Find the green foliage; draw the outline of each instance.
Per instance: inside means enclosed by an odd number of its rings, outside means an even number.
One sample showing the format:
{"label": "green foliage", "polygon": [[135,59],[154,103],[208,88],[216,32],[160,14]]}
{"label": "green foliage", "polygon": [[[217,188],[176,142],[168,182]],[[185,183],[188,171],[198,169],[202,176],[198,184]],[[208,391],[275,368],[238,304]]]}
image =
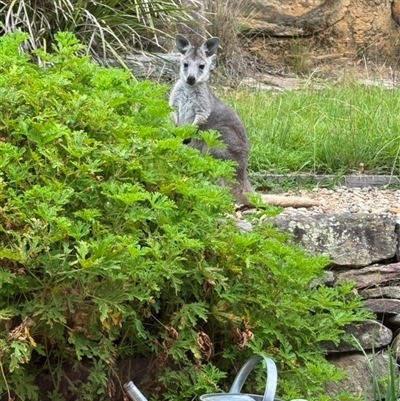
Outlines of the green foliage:
{"label": "green foliage", "polygon": [[310,51],[311,50],[309,45],[305,45],[302,41],[297,38],[293,39],[289,42],[289,48],[288,53],[289,53],[286,57],[286,61],[289,67],[294,73],[298,74],[307,73],[309,70],[311,62]]}
{"label": "green foliage", "polygon": [[[73,34],[59,33],[53,54],[40,53],[48,68],[35,67],[18,49],[26,35],[21,34],[5,35],[0,41],[0,130],[0,393],[8,393],[17,400],[39,400],[34,380],[41,373],[51,374],[54,386],[47,399],[63,400],[57,389],[66,364],[78,373],[83,365],[89,372],[85,375],[77,375],[67,385],[78,400],[109,400],[120,387],[117,362],[127,358],[155,360],[158,367],[153,378],[160,386],[151,385],[152,397],[182,401],[204,393],[226,390],[234,373],[252,353],[260,353],[273,357],[279,365],[279,390],[283,400],[301,396],[324,401],[323,382],[341,376],[325,361],[319,342],[329,340],[338,343],[344,324],[364,319],[361,302],[353,293],[350,284],[334,288],[310,287],[310,282],[321,275],[327,260],[322,257],[310,257],[287,242],[287,237],[266,224],[249,233],[239,233],[231,217],[233,202],[227,190],[214,184],[217,178],[232,179],[232,166],[183,146],[182,141],[194,134],[191,127],[177,128],[171,126],[164,88],[148,82],[134,82],[124,70],[102,68],[75,54],[82,48]],[[249,386],[260,392],[264,381],[260,376]]]}
{"label": "green foliage", "polygon": [[50,0],[35,2],[20,0],[0,0],[0,25],[7,34],[19,30],[29,34],[29,40],[24,44],[24,48],[30,50],[42,48],[50,50],[53,43],[55,33],[60,30],[73,32],[86,46],[89,53],[102,56],[111,55],[116,56],[130,47],[139,45],[143,36],[157,40],[158,28],[163,24],[170,25],[189,18],[178,0],[104,0],[100,1],[66,0]]}
{"label": "green foliage", "polygon": [[390,90],[377,86],[366,86],[354,83],[352,84],[327,87],[322,90],[307,89],[299,91],[289,91],[272,95],[267,91],[240,92],[230,102],[243,119],[250,138],[251,148],[250,167],[253,171],[286,173],[291,172],[304,172],[336,174],[358,172],[359,164],[363,162],[366,172],[396,174],[400,172],[400,123],[395,112],[400,106],[400,100],[397,89]]}
{"label": "green foliage", "polygon": [[[387,370],[387,375],[384,377],[380,376],[377,368],[376,353],[374,347],[372,350],[372,354],[368,355],[358,340],[354,337],[352,339],[358,348],[364,355],[372,377],[372,396],[374,400],[379,401],[383,400],[388,401],[398,401],[400,398],[400,380],[398,366],[396,363],[397,353],[392,347],[387,347],[387,356],[388,354],[387,363],[388,363]],[[369,395],[365,393],[365,398],[367,399]]]}
{"label": "green foliage", "polygon": [[382,380],[379,381],[375,370],[375,361],[372,361],[373,389],[374,397],[375,400],[398,401],[400,397],[400,384],[398,368],[393,357],[392,350],[389,346],[388,351],[388,370],[387,375],[385,379],[382,384]]}

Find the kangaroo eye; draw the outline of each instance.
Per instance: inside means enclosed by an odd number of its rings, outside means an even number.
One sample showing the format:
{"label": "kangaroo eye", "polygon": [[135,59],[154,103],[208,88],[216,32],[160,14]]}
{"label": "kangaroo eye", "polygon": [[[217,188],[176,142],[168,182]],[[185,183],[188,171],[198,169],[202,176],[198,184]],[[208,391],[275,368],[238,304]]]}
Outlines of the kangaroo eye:
{"label": "kangaroo eye", "polygon": [[204,70],[205,66],[206,65],[201,64],[203,65],[199,65],[199,68],[202,72]]}
{"label": "kangaroo eye", "polygon": [[188,63],[183,63],[184,68],[188,68]]}

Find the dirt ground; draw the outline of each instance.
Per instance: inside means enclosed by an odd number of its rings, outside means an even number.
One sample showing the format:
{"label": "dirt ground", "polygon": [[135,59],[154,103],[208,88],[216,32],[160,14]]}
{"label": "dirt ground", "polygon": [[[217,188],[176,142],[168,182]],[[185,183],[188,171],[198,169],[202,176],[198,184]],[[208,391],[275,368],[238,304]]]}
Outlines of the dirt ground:
{"label": "dirt ground", "polygon": [[267,87],[263,89],[292,90],[303,88],[303,84],[313,80],[313,82],[325,82],[337,83],[349,81],[356,81],[366,85],[380,85],[391,89],[400,86],[400,60],[394,55],[383,58],[371,57],[361,54],[356,54],[344,51],[340,52],[331,52],[323,46],[318,46],[297,38],[295,42],[283,42],[276,48],[267,44],[255,41],[249,45],[241,47],[244,53],[238,63],[233,63],[231,71],[235,70],[239,72],[242,83],[252,86],[258,84],[271,85],[271,89]]}

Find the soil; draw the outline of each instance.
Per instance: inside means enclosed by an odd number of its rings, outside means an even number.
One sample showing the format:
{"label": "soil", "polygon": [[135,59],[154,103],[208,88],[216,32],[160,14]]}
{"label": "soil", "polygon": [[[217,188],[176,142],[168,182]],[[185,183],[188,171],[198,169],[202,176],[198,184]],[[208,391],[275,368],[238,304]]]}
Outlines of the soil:
{"label": "soil", "polygon": [[302,73],[293,72],[290,66],[270,63],[269,65],[259,63],[256,61],[257,66],[253,71],[249,70],[245,77],[240,79],[239,85],[245,87],[251,87],[274,91],[299,90],[312,83],[314,89],[317,89],[319,84],[322,88],[328,85],[334,85],[349,82],[356,82],[368,86],[382,86],[388,89],[392,89],[397,88],[400,84],[400,67],[396,65],[393,67],[389,65],[380,64],[362,59],[347,58],[343,57],[342,59],[317,64],[314,68]]}

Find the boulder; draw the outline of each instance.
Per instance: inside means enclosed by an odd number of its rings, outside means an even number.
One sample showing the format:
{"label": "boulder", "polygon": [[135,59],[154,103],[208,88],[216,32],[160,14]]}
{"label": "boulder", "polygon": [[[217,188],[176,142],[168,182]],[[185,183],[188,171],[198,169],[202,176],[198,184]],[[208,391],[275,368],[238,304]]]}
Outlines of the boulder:
{"label": "boulder", "polygon": [[[386,287],[382,287],[370,288],[360,291],[359,293],[362,297],[366,299],[371,298],[383,298],[396,299],[400,299],[400,286],[390,286]],[[400,265],[398,268],[399,272],[398,274],[400,275]],[[381,268],[385,268],[382,265]],[[400,264],[395,264],[398,265]],[[377,284],[376,282],[375,285]]]}
{"label": "boulder", "polygon": [[[336,282],[351,281],[355,281],[355,288],[359,289],[368,287],[377,286],[388,282],[400,280],[400,263],[392,263],[394,264],[382,265],[378,264],[358,269],[353,269],[337,273],[336,278]],[[370,289],[369,291],[374,290],[373,294],[379,293],[379,291],[384,291],[383,288]],[[376,296],[372,296],[370,297],[364,296],[364,298],[376,298]]]}
{"label": "boulder", "polygon": [[344,17],[349,1],[347,0],[318,0],[311,2],[295,2],[288,0],[275,1],[263,0],[253,0],[243,9],[244,13],[251,11],[250,15],[248,14],[241,19],[242,32],[252,35],[259,34],[277,37],[292,37],[307,36],[315,34],[339,22]]}
{"label": "boulder", "polygon": [[[367,350],[377,349],[386,346],[391,342],[393,335],[392,331],[377,321],[370,320],[370,321],[363,322],[356,324],[350,324],[345,327],[346,334],[353,336],[358,342],[362,349]],[[334,353],[354,351],[359,351],[357,345],[342,340],[337,346],[332,343],[323,344],[325,350],[329,353]]]}
{"label": "boulder", "polygon": [[397,248],[397,235],[395,231],[395,222],[392,218],[380,215],[342,213],[333,215],[291,216],[280,215],[272,219],[272,223],[278,228],[293,235],[293,240],[303,246],[311,254],[325,254],[330,257],[333,265],[344,267],[363,267],[380,261],[395,258]]}
{"label": "boulder", "polygon": [[365,308],[372,312],[379,314],[398,314],[400,311],[400,300],[394,299],[368,299],[366,300],[365,301]]}
{"label": "boulder", "polygon": [[373,354],[368,352],[364,355],[359,353],[331,355],[327,358],[329,362],[333,364],[347,373],[347,378],[337,383],[329,383],[326,388],[328,394],[335,399],[334,396],[343,391],[347,391],[353,394],[360,396],[362,400],[371,401],[375,401],[372,380],[372,366],[374,366],[374,374],[377,379],[382,379],[387,376],[390,359],[386,351]]}
{"label": "boulder", "polygon": [[311,289],[312,288],[317,287],[323,285],[330,287],[333,287],[335,283],[335,277],[334,272],[327,270],[325,270],[322,277],[314,279],[310,284]]}
{"label": "boulder", "polygon": [[[299,44],[309,48],[314,47],[321,47],[321,55],[334,55],[338,58],[348,53],[372,56],[393,52],[393,41],[398,34],[398,27],[394,22],[400,23],[400,0],[389,1],[383,0],[370,1],[366,0],[320,0],[297,2],[289,0],[272,1],[268,0],[250,0],[243,8],[240,21],[242,32],[255,43],[254,37],[261,36],[260,43],[264,40],[264,48],[273,55],[273,48],[278,46],[280,51],[290,52],[290,40],[296,39]],[[308,46],[303,42],[300,38],[308,38]]]}

